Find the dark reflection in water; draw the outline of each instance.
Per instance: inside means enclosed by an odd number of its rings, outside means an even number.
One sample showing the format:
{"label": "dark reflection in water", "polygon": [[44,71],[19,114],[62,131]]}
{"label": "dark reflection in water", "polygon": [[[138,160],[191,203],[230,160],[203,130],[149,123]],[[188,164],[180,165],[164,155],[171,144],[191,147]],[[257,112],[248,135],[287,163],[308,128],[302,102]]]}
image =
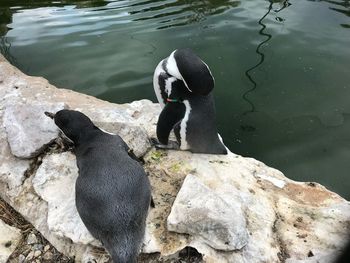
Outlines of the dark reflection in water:
{"label": "dark reflection in water", "polygon": [[[204,20],[207,16],[220,14],[229,9],[240,5],[240,1],[226,0],[205,0],[201,1],[181,0],[172,2],[164,3],[164,1],[147,1],[152,3],[156,2],[160,2],[160,5],[154,6],[148,8],[144,8],[140,10],[131,11],[130,15],[142,13],[154,12],[153,15],[144,16],[134,20],[136,21],[140,21],[153,19],[158,18],[166,18],[170,17],[169,19],[165,19],[159,23],[164,24],[168,24],[163,26],[158,27],[157,29],[163,29],[173,27],[181,26]],[[145,4],[142,2],[130,6],[136,6]],[[175,9],[172,7],[176,7]]]}
{"label": "dark reflection in water", "polygon": [[5,57],[11,64],[16,65],[18,66],[19,64],[15,57],[11,55],[11,51],[10,53],[11,48],[11,44],[7,39],[6,37],[0,37],[0,53],[4,55]]}
{"label": "dark reflection in water", "polygon": [[269,4],[267,12],[262,16],[258,22],[259,25],[261,25],[261,29],[259,30],[259,34],[267,38],[264,41],[260,42],[255,51],[260,57],[260,59],[257,64],[248,69],[245,73],[246,76],[249,80],[252,83],[253,87],[245,92],[242,97],[250,106],[250,110],[244,112],[243,115],[245,115],[251,112],[255,112],[255,107],[251,100],[249,100],[248,95],[248,94],[252,92],[257,88],[257,84],[255,80],[253,78],[251,74],[251,72],[260,66],[264,61],[265,57],[264,53],[259,49],[272,38],[272,35],[264,32],[265,28],[266,30],[266,26],[267,25],[263,24],[263,21],[271,11],[273,3],[272,1],[269,1]]}
{"label": "dark reflection in water", "polygon": [[[316,2],[325,2],[333,5],[336,7],[330,7],[328,8],[332,10],[338,12],[347,16],[350,17],[350,0],[342,0],[338,1],[326,0],[309,0],[307,1]],[[350,24],[339,24],[343,27],[346,28],[350,28]]]}
{"label": "dark reflection in water", "polygon": [[12,16],[14,11],[11,11],[9,7],[0,7],[0,36],[4,36],[8,31],[8,29],[7,25],[11,23],[12,23]]}
{"label": "dark reflection in water", "polygon": [[[248,97],[249,93],[253,92],[257,88],[258,84],[257,83],[254,79],[252,75],[253,74],[255,69],[256,69],[263,63],[265,59],[265,55],[262,51],[261,49],[263,45],[267,43],[272,38],[271,34],[265,32],[266,26],[263,22],[263,21],[270,13],[273,8],[273,4],[276,3],[280,4],[279,8],[274,10],[275,14],[290,6],[291,5],[288,0],[270,0],[269,3],[269,7],[268,5],[267,12],[258,20],[258,24],[262,27],[261,28],[258,33],[266,39],[259,43],[255,50],[256,54],[258,54],[260,58],[258,62],[253,66],[247,70],[246,69],[245,74],[248,79],[252,84],[252,88],[248,90],[244,93],[242,97],[244,101],[245,101],[249,104],[250,108],[250,109],[244,112],[243,115],[245,115],[251,112],[255,112],[255,107],[253,103]],[[276,20],[280,22],[284,21],[284,19],[280,17],[276,17]],[[243,126],[243,129],[245,129],[245,126]],[[253,129],[249,129],[250,131]]]}
{"label": "dark reflection in water", "polygon": [[286,8],[290,6],[292,4],[288,1],[290,0],[274,0],[271,2],[275,3],[279,3],[280,5],[280,7],[279,8],[274,10],[274,12],[279,12]]}
{"label": "dark reflection in water", "polygon": [[13,7],[13,9],[29,9],[43,7],[60,7],[68,5],[75,5],[77,9],[78,8],[83,8],[96,7],[103,6],[109,3],[105,0],[61,0],[57,1],[39,0],[1,0],[0,3],[0,8],[3,7]]}

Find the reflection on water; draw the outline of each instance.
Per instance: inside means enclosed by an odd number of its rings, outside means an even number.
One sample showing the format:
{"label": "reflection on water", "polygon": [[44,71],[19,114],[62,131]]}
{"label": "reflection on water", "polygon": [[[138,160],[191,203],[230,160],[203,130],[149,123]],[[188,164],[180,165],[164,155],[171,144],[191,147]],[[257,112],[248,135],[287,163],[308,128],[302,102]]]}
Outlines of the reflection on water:
{"label": "reflection on water", "polygon": [[290,6],[292,4],[288,1],[290,0],[274,0],[271,2],[276,3],[276,1],[279,5],[279,8],[274,10],[274,12],[279,12],[286,8]]}
{"label": "reflection on water", "polygon": [[263,31],[266,29],[266,25],[262,23],[265,18],[270,12],[272,8],[273,2],[269,0],[269,4],[267,12],[262,16],[258,22],[259,25],[261,25],[261,29],[259,30],[259,34],[266,37],[265,41],[260,42],[255,51],[260,57],[260,59],[257,64],[253,66],[246,71],[245,70],[245,74],[249,80],[253,85],[253,87],[244,93],[242,97],[246,102],[250,105],[251,109],[243,113],[244,115],[250,112],[254,112],[255,111],[255,107],[253,103],[248,99],[248,94],[252,92],[257,88],[257,84],[255,80],[253,78],[251,74],[251,72],[260,66],[264,61],[265,57],[264,53],[260,50],[263,45],[269,41],[272,37],[273,36]]}
{"label": "reflection on water", "polygon": [[[263,22],[263,21],[270,13],[273,7],[273,3],[278,3],[280,5],[279,8],[274,10],[275,14],[290,6],[291,5],[288,0],[270,0],[269,3],[269,7],[268,5],[267,12],[258,20],[258,24],[262,27],[261,28],[258,33],[266,39],[264,40],[258,44],[256,50],[255,49],[256,54],[258,54],[260,58],[258,62],[247,70],[246,69],[245,74],[248,79],[252,84],[252,88],[248,90],[243,94],[242,98],[250,105],[250,109],[244,112],[243,115],[245,115],[251,112],[255,112],[255,107],[253,103],[248,97],[249,93],[253,92],[257,87],[258,84],[257,84],[252,75],[253,73],[254,75],[254,70],[258,68],[264,61],[265,59],[265,55],[262,51],[261,49],[263,45],[267,43],[272,37],[272,35],[265,32],[266,26]],[[283,23],[284,19],[280,17],[276,17],[277,22],[278,21]],[[245,127],[247,126],[242,126]]]}
{"label": "reflection on water", "polygon": [[73,5],[77,8],[84,8],[97,7],[106,5],[110,1],[102,0],[61,0],[57,1],[43,0],[15,0],[17,1],[9,0],[2,0],[0,3],[0,7],[3,8],[11,8],[11,10],[15,9],[20,10],[26,9],[30,9],[42,7],[60,7],[69,5]]}
{"label": "reflection on water", "polygon": [[[309,0],[307,1],[318,2],[326,2],[333,5],[328,8],[330,9],[350,17],[350,1],[348,0],[340,0],[336,1],[328,0]],[[350,28],[350,23],[344,24],[346,23],[341,23],[340,25],[345,28]]]}
{"label": "reflection on water", "polygon": [[231,150],[236,153],[257,158],[281,170],[292,179],[320,182],[350,199],[350,183],[348,179],[350,148],[349,132],[350,128],[350,95],[349,72],[350,64],[349,41],[349,1],[342,0],[324,1],[292,0],[249,0],[245,1],[211,0],[192,1],[178,0],[72,1],[21,1],[0,0],[0,50],[5,56],[27,74],[43,76],[59,87],[69,88],[117,103],[123,103],[145,98],[156,101],[152,86],[153,70],[161,59],[168,55],[170,51],[180,47],[190,47],[209,64],[216,81],[215,93],[220,133]]}
{"label": "reflection on water", "polygon": [[11,23],[12,22],[12,18],[13,12],[12,13],[9,7],[3,7],[1,8],[0,9],[0,36],[2,36],[6,34],[8,30],[8,29],[7,25]]}
{"label": "reflection on water", "polygon": [[[157,27],[157,29],[163,29],[172,27],[181,26],[204,20],[207,16],[212,15],[216,15],[222,13],[227,10],[231,8],[239,6],[240,1],[224,0],[209,0],[199,1],[179,0],[177,1],[169,2],[164,4],[164,1],[149,1],[152,2],[162,2],[157,6],[152,6],[148,8],[144,8],[140,10],[131,11],[130,14],[147,13],[151,13],[141,17],[134,20],[139,21],[148,20],[156,18],[166,18],[159,23],[163,24],[167,24]],[[145,3],[140,2],[131,6],[137,6]]]}
{"label": "reflection on water", "polygon": [[0,37],[0,53],[4,55],[9,62],[14,65],[19,65],[18,62],[14,56],[12,56],[10,52],[11,48],[11,44],[7,39],[6,37]]}
{"label": "reflection on water", "polygon": [[9,28],[6,26],[12,22],[12,18],[13,14],[21,10],[28,9],[38,8],[43,7],[63,7],[67,5],[73,5],[77,8],[86,8],[103,6],[109,3],[104,0],[88,0],[90,1],[82,0],[63,0],[57,1],[37,0],[33,1],[23,0],[16,0],[15,2],[12,0],[1,0],[0,5],[0,37],[6,34]]}

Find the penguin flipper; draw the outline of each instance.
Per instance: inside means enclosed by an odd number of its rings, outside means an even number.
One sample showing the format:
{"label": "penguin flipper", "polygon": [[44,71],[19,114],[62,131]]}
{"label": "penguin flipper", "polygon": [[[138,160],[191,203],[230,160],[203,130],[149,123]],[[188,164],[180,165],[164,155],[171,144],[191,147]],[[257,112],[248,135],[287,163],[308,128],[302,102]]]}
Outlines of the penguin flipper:
{"label": "penguin flipper", "polygon": [[172,102],[171,103],[167,103],[163,109],[159,117],[157,125],[157,137],[160,143],[164,145],[168,145],[168,141],[170,133],[176,123],[177,123],[184,117],[185,111],[186,109],[184,103]]}
{"label": "penguin flipper", "polygon": [[127,152],[129,156],[130,157],[134,160],[138,162],[142,162],[141,161],[135,154],[133,150],[129,148],[127,151]]}

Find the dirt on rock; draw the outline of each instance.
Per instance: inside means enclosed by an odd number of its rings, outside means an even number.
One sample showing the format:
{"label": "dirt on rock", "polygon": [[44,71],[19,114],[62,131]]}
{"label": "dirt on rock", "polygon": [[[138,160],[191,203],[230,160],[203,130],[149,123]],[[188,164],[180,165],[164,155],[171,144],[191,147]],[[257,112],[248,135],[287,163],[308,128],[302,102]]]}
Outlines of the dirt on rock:
{"label": "dirt on rock", "polygon": [[4,221],[8,225],[18,228],[21,232],[22,236],[20,241],[15,250],[8,259],[7,263],[20,263],[24,262],[29,263],[49,263],[53,262],[64,263],[69,263],[74,262],[74,260],[62,254],[49,243],[36,229],[8,204],[4,200],[0,198],[0,219]]}

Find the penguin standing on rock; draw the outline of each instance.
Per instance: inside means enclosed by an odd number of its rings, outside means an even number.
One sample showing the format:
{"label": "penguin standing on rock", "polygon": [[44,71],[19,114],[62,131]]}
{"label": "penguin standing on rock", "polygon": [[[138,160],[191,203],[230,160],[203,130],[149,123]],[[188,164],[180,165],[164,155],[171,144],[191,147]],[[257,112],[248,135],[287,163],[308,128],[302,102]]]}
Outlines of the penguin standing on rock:
{"label": "penguin standing on rock", "polygon": [[90,119],[81,112],[70,110],[62,110],[54,114],[45,112],[46,115],[54,119],[55,123],[68,138],[74,143],[79,173],[76,183],[76,207],[83,222],[91,234],[100,241],[111,255],[114,263],[132,263],[136,262],[143,240],[145,229],[145,222],[151,200],[151,190],[148,178],[141,165],[129,155],[129,149],[127,145],[118,135],[114,135],[104,132],[94,125]]}
{"label": "penguin standing on rock", "polygon": [[177,140],[178,146],[181,150],[188,150],[194,153],[221,154],[227,154],[227,150],[220,137],[217,131],[215,116],[215,106],[212,91],[214,87],[214,79],[208,66],[190,49],[179,49],[172,52],[169,57],[162,60],[155,69],[153,80],[153,84],[156,95],[162,109],[157,125],[157,135],[159,142],[155,147],[167,149],[176,148],[168,139],[171,131],[173,128]]}

